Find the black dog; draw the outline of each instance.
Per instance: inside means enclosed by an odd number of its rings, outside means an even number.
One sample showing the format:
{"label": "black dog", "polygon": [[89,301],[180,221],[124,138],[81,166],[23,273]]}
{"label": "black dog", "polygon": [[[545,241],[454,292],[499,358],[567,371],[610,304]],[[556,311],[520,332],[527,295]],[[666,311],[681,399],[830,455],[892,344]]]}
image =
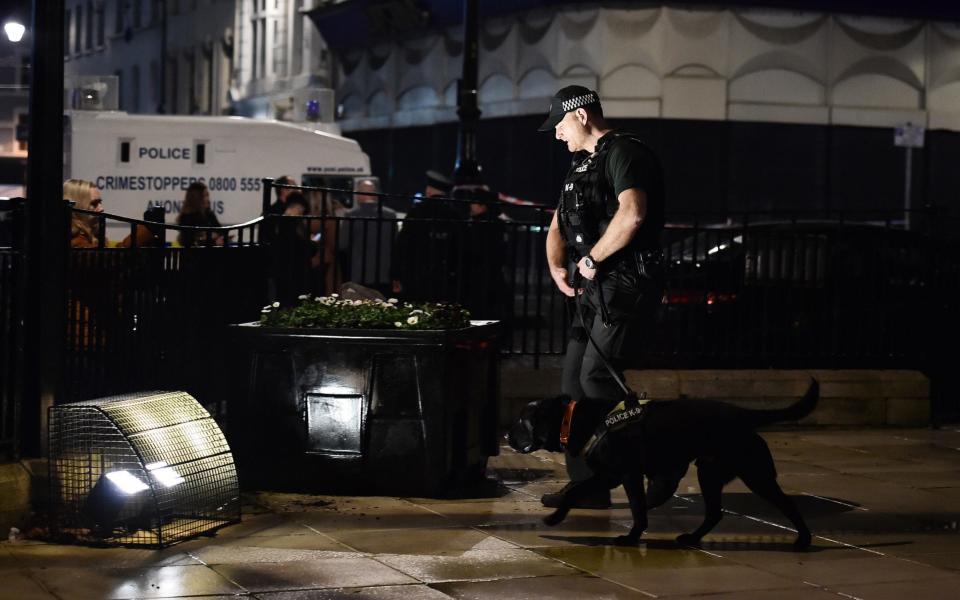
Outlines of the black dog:
{"label": "black dog", "polygon": [[[580,401],[571,412],[566,450],[577,456],[586,448],[586,459],[595,476],[568,487],[558,508],[543,520],[548,525],[559,524],[578,500],[600,489],[609,489],[622,484],[627,494],[634,523],[629,533],[616,539],[619,544],[636,545],[647,526],[647,510],[663,503],[671,497],[690,462],[695,460],[698,467],[698,479],[705,504],[705,520],[695,531],[680,535],[677,542],[694,547],[722,518],[722,487],[737,476],[755,493],[772,503],[785,514],[799,532],[793,547],[799,551],[811,545],[811,534],[794,503],[779,487],[774,463],[767,444],[755,431],[758,427],[776,422],[797,420],[812,412],[819,398],[819,383],[814,379],[803,398],[787,408],[778,410],[751,410],[716,401],[684,399],[672,401],[650,401],[631,413],[610,413],[614,406],[612,402]],[[541,448],[557,452],[565,450],[560,441],[562,424],[570,399],[562,396],[528,403],[508,435],[510,446],[519,452],[528,453]],[[643,486],[645,477],[651,482],[649,503]]]}

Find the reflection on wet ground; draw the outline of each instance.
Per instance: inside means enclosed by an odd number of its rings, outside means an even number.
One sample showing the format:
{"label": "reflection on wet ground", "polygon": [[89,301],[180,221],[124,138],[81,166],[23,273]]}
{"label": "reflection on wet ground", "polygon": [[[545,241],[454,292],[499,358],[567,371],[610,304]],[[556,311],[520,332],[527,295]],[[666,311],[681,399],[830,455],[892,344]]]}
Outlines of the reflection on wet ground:
{"label": "reflection on wet ground", "polygon": [[693,468],[669,503],[651,512],[649,531],[638,548],[615,547],[611,540],[629,529],[631,518],[622,489],[614,490],[612,510],[575,511],[555,529],[543,526],[539,496],[564,484],[562,456],[541,453],[524,457],[507,448],[490,463],[491,484],[439,499],[322,496],[263,492],[246,494],[244,521],[217,534],[159,551],[54,545],[26,540],[0,543],[1,597],[22,599],[163,598],[213,598],[244,597],[278,600],[352,598],[423,600],[450,598],[686,598],[705,595],[718,599],[793,598],[953,598],[960,583],[960,430],[779,431],[764,434],[775,456],[783,488],[794,497],[815,535],[811,551],[796,554],[791,548],[794,535],[780,513],[734,481],[724,493],[725,518],[697,549],[679,547],[673,538],[698,526],[703,512]]}

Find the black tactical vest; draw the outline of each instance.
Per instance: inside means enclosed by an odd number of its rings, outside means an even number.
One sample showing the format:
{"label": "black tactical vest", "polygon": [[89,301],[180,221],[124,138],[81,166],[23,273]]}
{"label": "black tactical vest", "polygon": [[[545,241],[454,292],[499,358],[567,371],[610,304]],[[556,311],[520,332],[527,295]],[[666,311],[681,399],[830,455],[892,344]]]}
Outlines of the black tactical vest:
{"label": "black tactical vest", "polygon": [[[605,231],[620,205],[612,187],[606,176],[606,163],[610,148],[617,139],[626,138],[642,144],[635,134],[627,132],[613,132],[606,135],[595,152],[576,162],[568,172],[563,185],[558,212],[558,221],[561,234],[575,260],[586,256]],[[638,235],[628,246],[617,253],[625,255],[629,252],[640,250]],[[612,263],[621,257],[614,255]]]}

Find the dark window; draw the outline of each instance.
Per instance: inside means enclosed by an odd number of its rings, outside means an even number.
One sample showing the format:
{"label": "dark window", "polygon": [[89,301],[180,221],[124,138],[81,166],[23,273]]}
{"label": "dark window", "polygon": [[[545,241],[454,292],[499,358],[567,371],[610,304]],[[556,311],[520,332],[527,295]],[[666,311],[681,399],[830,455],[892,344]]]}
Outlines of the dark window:
{"label": "dark window", "polygon": [[122,141],[120,149],[120,161],[127,164],[130,160],[130,141]]}
{"label": "dark window", "polygon": [[119,34],[123,30],[123,26],[125,6],[126,3],[125,0],[115,0],[115,20],[114,33]]}
{"label": "dark window", "polygon": [[64,55],[69,57],[70,53],[70,44],[71,22],[71,12],[68,8],[65,12],[64,23]]}
{"label": "dark window", "polygon": [[195,152],[196,164],[205,164],[205,143],[197,143],[196,146]]}
{"label": "dark window", "polygon": [[105,22],[106,18],[105,13],[105,8],[100,4],[97,9],[96,43],[98,47],[103,47],[105,44]]}
{"label": "dark window", "polygon": [[81,6],[76,6],[76,15],[74,33],[74,54],[80,54],[82,49],[82,30],[83,14]]}
{"label": "dark window", "polygon": [[89,51],[93,49],[93,43],[94,35],[93,37],[94,17],[94,13],[92,3],[88,1],[86,13],[87,21],[85,27],[85,49]]}

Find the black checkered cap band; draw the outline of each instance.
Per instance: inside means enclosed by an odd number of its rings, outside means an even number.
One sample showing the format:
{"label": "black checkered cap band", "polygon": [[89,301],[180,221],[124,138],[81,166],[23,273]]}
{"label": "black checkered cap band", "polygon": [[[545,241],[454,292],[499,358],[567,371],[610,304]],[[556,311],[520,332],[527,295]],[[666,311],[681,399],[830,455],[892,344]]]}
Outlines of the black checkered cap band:
{"label": "black checkered cap band", "polygon": [[599,102],[599,97],[593,92],[576,97],[562,102],[561,106],[564,112],[568,112],[587,105]]}

